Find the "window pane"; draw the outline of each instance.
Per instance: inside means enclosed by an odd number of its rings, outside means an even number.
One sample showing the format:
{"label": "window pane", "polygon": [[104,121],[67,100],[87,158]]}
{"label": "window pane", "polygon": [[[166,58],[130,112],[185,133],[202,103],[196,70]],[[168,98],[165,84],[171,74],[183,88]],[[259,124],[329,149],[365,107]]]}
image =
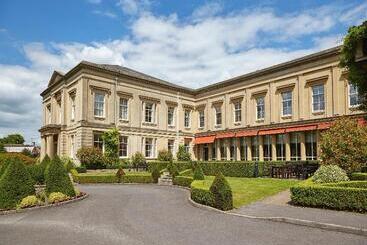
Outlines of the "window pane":
{"label": "window pane", "polygon": [[283,115],[291,115],[292,113],[292,92],[288,91],[289,92],[283,92],[282,95],[282,99]]}
{"label": "window pane", "polygon": [[120,140],[119,155],[121,157],[127,157],[127,152],[128,142],[128,138],[125,136],[120,136]]}
{"label": "window pane", "polygon": [[265,110],[264,97],[260,97],[256,99],[256,103],[257,115],[257,119],[264,119],[265,115]]}

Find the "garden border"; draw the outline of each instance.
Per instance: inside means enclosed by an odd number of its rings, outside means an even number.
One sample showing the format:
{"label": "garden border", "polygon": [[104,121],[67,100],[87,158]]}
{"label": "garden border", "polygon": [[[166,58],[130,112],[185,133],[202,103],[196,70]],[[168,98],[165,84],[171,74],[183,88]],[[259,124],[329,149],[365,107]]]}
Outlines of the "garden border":
{"label": "garden border", "polygon": [[49,208],[54,207],[61,206],[76,202],[80,201],[90,196],[88,195],[90,194],[86,193],[85,194],[76,198],[57,203],[49,204],[41,206],[29,207],[30,208],[18,209],[6,210],[0,211],[0,215],[5,215],[18,213],[22,213],[36,210],[41,209]]}

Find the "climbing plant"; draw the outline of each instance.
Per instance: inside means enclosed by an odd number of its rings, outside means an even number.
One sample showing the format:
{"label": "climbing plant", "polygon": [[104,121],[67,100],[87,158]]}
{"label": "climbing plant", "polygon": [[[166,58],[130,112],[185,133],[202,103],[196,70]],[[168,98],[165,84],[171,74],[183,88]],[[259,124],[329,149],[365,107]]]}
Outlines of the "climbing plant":
{"label": "climbing plant", "polygon": [[355,57],[357,52],[358,44],[362,42],[366,42],[367,36],[367,20],[362,25],[358,26],[353,26],[349,28],[348,33],[344,39],[343,48],[342,46],[341,52],[340,67],[348,69],[348,80],[353,84],[357,86],[361,101],[360,109],[366,111],[367,111],[367,69],[357,62]]}
{"label": "climbing plant", "polygon": [[118,161],[119,140],[119,132],[117,128],[112,128],[107,131],[103,133],[102,137],[104,144],[105,155],[108,159],[110,161]]}

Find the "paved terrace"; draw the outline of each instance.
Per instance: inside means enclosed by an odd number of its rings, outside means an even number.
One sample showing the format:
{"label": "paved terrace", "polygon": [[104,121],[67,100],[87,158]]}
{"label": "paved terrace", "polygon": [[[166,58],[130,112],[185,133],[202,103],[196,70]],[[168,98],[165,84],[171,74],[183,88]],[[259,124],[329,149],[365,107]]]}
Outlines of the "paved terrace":
{"label": "paved terrace", "polygon": [[0,245],[25,244],[29,245],[50,244],[56,245],[63,244],[178,244],[271,244],[365,244],[366,238],[361,236],[282,223],[258,220],[253,220],[194,207],[187,201],[188,190],[152,185],[82,185],[81,189],[89,193],[89,197],[82,201],[58,207],[10,215],[0,216]]}

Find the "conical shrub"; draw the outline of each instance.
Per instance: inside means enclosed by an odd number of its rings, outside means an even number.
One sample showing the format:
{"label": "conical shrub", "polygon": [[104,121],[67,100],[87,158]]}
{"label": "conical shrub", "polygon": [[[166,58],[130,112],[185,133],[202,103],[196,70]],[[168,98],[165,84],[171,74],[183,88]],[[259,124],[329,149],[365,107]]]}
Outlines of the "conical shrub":
{"label": "conical shrub", "polygon": [[55,156],[51,161],[46,170],[45,174],[46,192],[48,195],[53,192],[60,192],[71,197],[75,196],[75,192],[73,184],[70,179],[67,172],[58,156]]}
{"label": "conical shrub", "polygon": [[33,185],[34,183],[29,173],[26,169],[21,160],[17,159],[8,160],[7,166],[0,179],[0,209],[9,209],[13,208],[25,197],[35,194],[35,190]]}
{"label": "conical shrub", "polygon": [[197,164],[195,167],[193,176],[194,180],[204,180],[204,174],[200,164]]}
{"label": "conical shrub", "polygon": [[215,203],[215,207],[222,210],[226,211],[227,210],[233,209],[233,203],[232,192],[231,188],[229,184],[221,172],[215,178],[210,188],[210,190],[212,193],[214,197]]}
{"label": "conical shrub", "polygon": [[48,155],[45,155],[45,156],[41,162],[42,163],[27,166],[28,171],[30,172],[31,176],[36,183],[39,184],[44,184],[45,182],[45,172],[48,165],[50,164],[51,160]]}

